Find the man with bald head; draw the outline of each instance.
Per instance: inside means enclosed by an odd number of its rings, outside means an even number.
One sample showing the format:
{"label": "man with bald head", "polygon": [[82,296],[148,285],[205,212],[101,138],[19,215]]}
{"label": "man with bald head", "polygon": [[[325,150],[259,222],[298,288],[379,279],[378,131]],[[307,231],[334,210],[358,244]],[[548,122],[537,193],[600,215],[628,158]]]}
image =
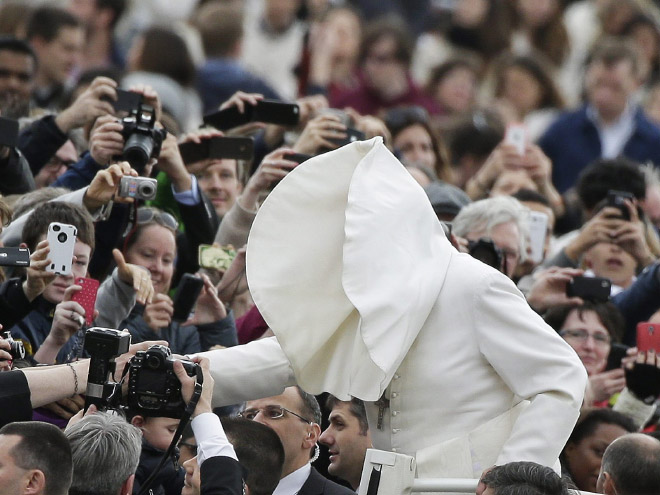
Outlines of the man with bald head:
{"label": "man with bald head", "polygon": [[660,486],[660,441],[648,435],[639,433],[631,433],[618,438],[608,446],[603,455],[601,469],[597,484],[598,492],[607,495],[656,495]]}

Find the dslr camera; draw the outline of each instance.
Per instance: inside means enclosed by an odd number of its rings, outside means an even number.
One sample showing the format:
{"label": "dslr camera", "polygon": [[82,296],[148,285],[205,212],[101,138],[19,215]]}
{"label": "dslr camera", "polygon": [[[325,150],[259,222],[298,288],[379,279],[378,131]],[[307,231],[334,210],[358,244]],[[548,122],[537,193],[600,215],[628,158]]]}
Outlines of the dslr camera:
{"label": "dslr camera", "polygon": [[162,143],[166,136],[165,129],[155,128],[156,118],[155,110],[152,106],[140,103],[137,108],[131,111],[129,115],[121,120],[123,127],[122,134],[125,143],[122,155],[122,158],[130,163],[133,168],[141,174],[147,164],[151,158],[157,158],[160,154]]}
{"label": "dslr camera", "polygon": [[118,196],[144,200],[151,200],[155,198],[157,193],[157,180],[152,178],[140,177],[123,176],[120,181],[118,193]]}
{"label": "dslr camera", "polygon": [[121,392],[118,384],[111,380],[116,367],[115,358],[129,351],[131,340],[130,332],[97,327],[92,327],[85,334],[84,349],[91,357],[88,376],[88,382],[86,394],[85,410],[93,403],[100,409],[110,408],[119,409],[119,401]]}
{"label": "dslr camera", "polygon": [[[128,395],[127,399],[129,411],[147,417],[151,416],[177,418],[182,418],[186,405],[181,394],[181,384],[174,371],[173,365],[176,359],[172,358],[170,348],[160,345],[154,345],[145,351],[138,351],[130,363]],[[201,375],[201,368],[197,364],[190,361],[180,360],[189,376],[193,377]]]}
{"label": "dslr camera", "polygon": [[9,343],[10,347],[9,353],[11,354],[13,360],[24,359],[26,353],[25,348],[23,342],[14,340],[11,335],[10,331],[2,332],[2,337],[5,341]]}
{"label": "dslr camera", "polygon": [[468,244],[469,254],[476,259],[500,271],[502,267],[503,255],[502,250],[496,246],[494,242],[489,238],[481,238],[476,241],[469,241]]}

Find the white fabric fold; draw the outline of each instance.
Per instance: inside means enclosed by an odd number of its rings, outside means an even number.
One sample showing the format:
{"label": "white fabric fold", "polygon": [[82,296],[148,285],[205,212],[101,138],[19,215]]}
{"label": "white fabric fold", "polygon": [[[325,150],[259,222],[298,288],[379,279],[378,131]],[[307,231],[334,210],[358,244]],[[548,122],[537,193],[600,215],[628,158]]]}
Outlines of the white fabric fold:
{"label": "white fabric fold", "polygon": [[378,400],[420,331],[438,297],[452,250],[423,190],[384,145],[380,137],[369,141],[357,142],[309,160],[292,171],[272,192],[259,210],[249,237],[247,255],[247,277],[253,299],[266,321],[273,330],[291,365],[298,384],[310,393],[327,391],[344,400],[352,396],[367,400]]}

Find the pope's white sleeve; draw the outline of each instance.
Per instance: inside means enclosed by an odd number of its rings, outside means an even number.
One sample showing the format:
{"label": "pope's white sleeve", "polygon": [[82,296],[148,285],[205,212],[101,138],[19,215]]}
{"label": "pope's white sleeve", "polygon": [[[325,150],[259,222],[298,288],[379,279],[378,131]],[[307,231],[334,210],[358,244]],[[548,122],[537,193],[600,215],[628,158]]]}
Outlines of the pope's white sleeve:
{"label": "pope's white sleeve", "polygon": [[496,464],[525,460],[551,466],[555,463],[578,418],[587,381],[586,371],[574,350],[531,309],[520,292],[508,278],[498,273],[494,273],[485,279],[482,290],[475,291],[473,303],[473,326],[477,334],[479,349],[501,378],[517,396],[530,401],[530,405],[521,413],[515,423],[510,436],[500,452]]}
{"label": "pope's white sleeve", "polygon": [[198,355],[209,358],[211,371],[214,381],[213,407],[234,404],[249,400],[278,395],[288,386],[295,385],[295,379],[288,361],[275,337],[270,337],[245,344],[224,349],[205,352]]}

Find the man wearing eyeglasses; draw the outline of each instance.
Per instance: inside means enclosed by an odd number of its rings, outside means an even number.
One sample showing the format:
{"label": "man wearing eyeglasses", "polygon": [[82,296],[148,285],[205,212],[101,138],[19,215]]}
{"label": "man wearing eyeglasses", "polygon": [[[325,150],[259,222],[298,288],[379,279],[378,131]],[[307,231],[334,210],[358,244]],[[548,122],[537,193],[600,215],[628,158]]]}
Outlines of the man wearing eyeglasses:
{"label": "man wearing eyeglasses", "polygon": [[35,184],[37,189],[48,186],[55,182],[68,168],[75,164],[78,159],[78,155],[75,147],[71,140],[67,140],[40,170],[35,176]]}
{"label": "man wearing eyeglasses", "polygon": [[313,495],[317,494],[336,495],[348,495],[353,493],[348,489],[323,477],[310,464],[317,448],[317,444],[320,434],[321,412],[315,397],[305,392],[297,386],[289,387],[280,395],[247,402],[245,409],[240,415],[248,419],[257,421],[270,427],[278,434],[284,448],[285,458],[280,482],[272,495]]}

